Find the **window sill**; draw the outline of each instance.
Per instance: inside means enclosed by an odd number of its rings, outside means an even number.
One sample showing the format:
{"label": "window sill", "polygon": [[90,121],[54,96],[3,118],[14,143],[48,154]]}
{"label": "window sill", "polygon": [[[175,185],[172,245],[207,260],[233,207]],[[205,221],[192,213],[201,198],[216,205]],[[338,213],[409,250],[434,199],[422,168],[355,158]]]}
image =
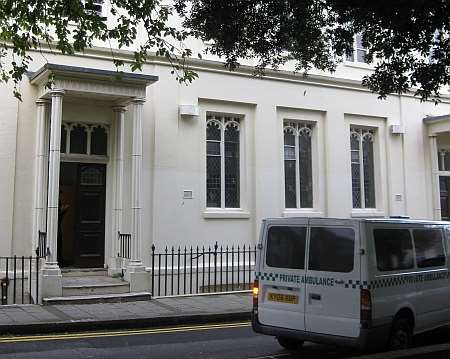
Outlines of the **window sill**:
{"label": "window sill", "polygon": [[247,211],[242,210],[238,209],[234,210],[232,209],[208,209],[203,212],[203,218],[208,219],[246,219],[250,218],[250,213]]}
{"label": "window sill", "polygon": [[293,208],[291,209],[284,209],[283,213],[282,214],[283,217],[324,217],[324,213],[313,209],[307,208]]}
{"label": "window sill", "polygon": [[375,217],[381,217],[381,218],[385,217],[385,213],[383,211],[376,209],[352,209],[351,216],[353,218]]}
{"label": "window sill", "polygon": [[362,62],[356,62],[348,61],[344,61],[344,65],[348,67],[359,68],[359,69],[374,70],[374,69],[373,65]]}

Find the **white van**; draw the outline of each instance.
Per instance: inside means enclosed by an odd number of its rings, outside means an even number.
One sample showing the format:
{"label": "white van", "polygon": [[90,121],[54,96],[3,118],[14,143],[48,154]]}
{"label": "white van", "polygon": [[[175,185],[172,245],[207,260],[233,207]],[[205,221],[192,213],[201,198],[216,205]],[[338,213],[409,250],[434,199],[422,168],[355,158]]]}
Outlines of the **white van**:
{"label": "white van", "polygon": [[340,219],[318,218],[285,218],[263,220],[256,264],[256,278],[253,290],[253,308],[252,325],[256,332],[275,336],[281,345],[288,349],[297,349],[306,341],[349,346],[365,349],[388,347],[392,349],[406,348],[411,345],[412,335],[450,324],[450,222],[442,222],[396,219]]}

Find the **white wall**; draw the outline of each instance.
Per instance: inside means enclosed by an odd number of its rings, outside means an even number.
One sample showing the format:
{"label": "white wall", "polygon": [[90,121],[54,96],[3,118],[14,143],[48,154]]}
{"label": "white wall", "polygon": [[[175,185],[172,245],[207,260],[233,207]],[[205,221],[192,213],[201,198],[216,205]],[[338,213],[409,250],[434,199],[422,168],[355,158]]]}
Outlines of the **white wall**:
{"label": "white wall", "polygon": [[0,228],[2,228],[2,235],[0,239],[0,252],[3,255],[8,255],[12,253],[12,241],[11,241],[13,229],[14,203],[16,154],[17,121],[18,101],[12,98],[12,86],[3,84],[0,88],[0,96],[4,99],[8,99],[8,101],[2,101],[2,109],[0,115],[0,192],[1,199],[0,202]]}
{"label": "white wall", "polygon": [[[242,72],[228,73],[219,66],[198,67],[199,78],[188,86],[178,84],[170,72],[172,68],[159,64],[147,64],[143,73],[159,76],[159,81],[147,88],[147,101],[144,108],[143,207],[143,258],[148,264],[152,242],[159,248],[166,245],[209,245],[255,244],[262,218],[298,215],[330,216],[335,217],[409,215],[414,218],[432,218],[431,175],[428,158],[428,141],[422,119],[427,115],[450,113],[450,105],[445,97],[439,106],[407,96],[389,96],[387,100],[378,100],[377,96],[351,83],[337,80],[317,81],[313,77],[306,79],[284,73],[274,74],[262,79],[252,77]],[[9,234],[0,243],[2,253],[9,249],[8,241],[14,234],[14,248],[29,253],[33,189],[29,179],[33,177],[35,132],[35,89],[25,80],[22,87],[25,102],[18,104],[11,96],[11,88],[1,86],[5,109],[0,114],[0,190],[6,201],[0,201],[0,222]],[[205,200],[206,143],[205,132],[207,112],[217,112],[243,116],[242,153],[243,166],[241,188],[243,208],[239,211],[206,211]],[[314,123],[314,186],[317,192],[313,210],[285,210],[284,204],[283,148],[283,119],[294,119]],[[376,129],[375,156],[377,206],[376,210],[352,211],[349,125],[369,126]],[[108,105],[89,103],[81,104],[63,103],[63,120],[108,121],[113,117]],[[129,231],[132,118],[127,111],[125,125],[124,233]],[[49,62],[97,68],[111,69],[110,60],[90,57],[86,58],[50,55]],[[194,104],[200,107],[200,117],[186,118],[178,115],[179,104]],[[392,135],[389,130],[391,124],[404,124],[406,135]],[[193,199],[183,199],[183,190],[193,190]],[[39,56],[33,66],[36,70],[43,63]]]}

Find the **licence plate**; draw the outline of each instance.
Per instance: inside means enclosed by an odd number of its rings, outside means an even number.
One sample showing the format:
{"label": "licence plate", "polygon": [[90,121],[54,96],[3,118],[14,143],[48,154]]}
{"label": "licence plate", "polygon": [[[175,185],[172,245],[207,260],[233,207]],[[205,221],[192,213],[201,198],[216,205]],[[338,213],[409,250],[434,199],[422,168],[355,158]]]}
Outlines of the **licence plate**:
{"label": "licence plate", "polygon": [[292,304],[298,304],[299,302],[299,297],[296,295],[289,295],[285,294],[273,293],[269,292],[268,295],[268,300],[270,301],[283,303]]}

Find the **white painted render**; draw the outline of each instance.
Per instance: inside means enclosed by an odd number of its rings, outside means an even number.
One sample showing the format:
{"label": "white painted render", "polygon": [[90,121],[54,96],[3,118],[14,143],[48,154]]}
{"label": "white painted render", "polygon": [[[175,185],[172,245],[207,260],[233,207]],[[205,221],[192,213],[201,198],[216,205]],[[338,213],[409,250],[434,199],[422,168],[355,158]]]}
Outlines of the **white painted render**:
{"label": "white painted render", "polygon": [[[192,61],[200,77],[189,86],[177,84],[167,63],[152,59],[143,68],[143,74],[159,76],[159,80],[147,87],[142,116],[142,179],[139,196],[132,198],[132,172],[137,170],[132,164],[133,140],[133,104],[128,104],[124,117],[122,232],[133,233],[131,206],[139,199],[141,207],[141,244],[136,250],[145,265],[149,266],[151,245],[202,246],[255,244],[262,219],[267,217],[296,216],[354,217],[404,215],[422,219],[433,218],[434,194],[429,132],[422,119],[428,115],[436,116],[450,113],[450,98],[443,97],[438,107],[431,102],[422,102],[409,95],[400,96],[392,95],[383,101],[359,85],[358,79],[369,70],[343,64],[334,76],[312,76],[306,78],[287,72],[269,72],[265,78],[252,78],[251,70],[244,67],[233,73],[224,70],[221,64],[204,60]],[[2,231],[0,254],[29,255],[32,251],[34,201],[35,193],[38,88],[25,78],[21,84],[22,102],[15,100],[10,85],[0,85],[2,104],[0,119],[0,223]],[[241,116],[241,149],[240,210],[206,209],[206,116],[208,112]],[[312,209],[286,209],[284,203],[283,123],[285,119],[305,121],[313,125],[313,154],[314,204]],[[105,266],[114,267],[118,264],[114,257],[117,225],[114,219],[116,168],[116,115],[112,108],[118,104],[110,99],[101,100],[90,95],[76,98],[64,96],[62,100],[62,122],[109,123],[109,150],[107,164]],[[375,162],[376,210],[352,210],[349,125],[367,126],[376,129],[374,146]],[[106,52],[100,49],[83,56],[60,56],[48,53],[47,62],[97,69],[115,69]],[[179,105],[197,105],[200,116],[179,116]],[[450,134],[440,132],[436,146],[450,147]],[[405,135],[390,134],[390,125],[404,125]],[[38,70],[45,62],[41,55],[36,54],[31,70]],[[183,199],[184,190],[192,191],[192,199]]]}

